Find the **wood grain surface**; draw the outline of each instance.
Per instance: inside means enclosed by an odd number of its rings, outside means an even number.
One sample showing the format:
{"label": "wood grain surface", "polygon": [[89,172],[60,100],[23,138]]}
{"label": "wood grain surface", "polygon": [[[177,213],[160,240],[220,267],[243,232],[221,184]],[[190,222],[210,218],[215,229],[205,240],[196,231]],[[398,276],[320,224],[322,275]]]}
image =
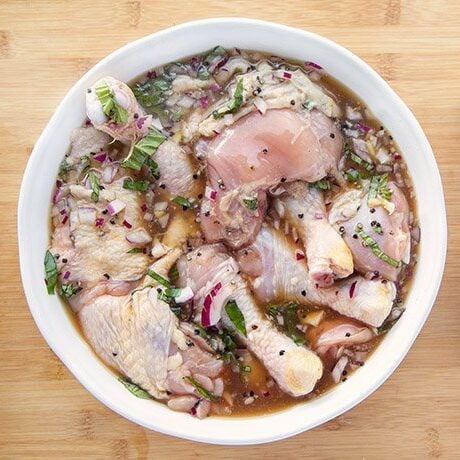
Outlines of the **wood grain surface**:
{"label": "wood grain surface", "polygon": [[[305,1],[295,0],[209,1],[81,1],[1,0],[0,5],[0,182],[1,186],[0,211],[2,230],[0,257],[0,456],[5,459],[40,458],[142,459],[229,458],[322,458],[327,459],[460,458],[460,410],[459,391],[460,369],[460,207],[458,203],[460,196],[460,0],[377,0]],[[194,19],[217,16],[244,16],[275,21],[319,33],[347,47],[378,70],[414,112],[431,142],[443,177],[449,216],[449,254],[443,284],[434,309],[417,341],[399,369],[378,391],[357,407],[327,424],[285,441],[254,447],[228,447],[201,445],[148,431],[116,415],[96,400],[78,383],[50,350],[33,322],[24,298],[19,275],[16,233],[16,207],[22,173],[35,142],[60,100],[83,73],[105,55],[130,41],[172,25]]]}

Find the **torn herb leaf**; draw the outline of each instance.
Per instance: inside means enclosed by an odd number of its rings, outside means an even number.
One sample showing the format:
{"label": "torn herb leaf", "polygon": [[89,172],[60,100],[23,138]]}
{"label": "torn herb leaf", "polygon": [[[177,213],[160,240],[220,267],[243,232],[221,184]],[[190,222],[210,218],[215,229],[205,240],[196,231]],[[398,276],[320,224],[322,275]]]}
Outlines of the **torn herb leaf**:
{"label": "torn herb leaf", "polygon": [[210,78],[210,74],[206,66],[202,65],[198,68],[197,73],[197,78],[201,80],[207,80]]}
{"label": "torn herb leaf", "polygon": [[149,269],[147,273],[148,275],[167,288],[171,288],[172,287],[169,281],[165,278],[156,272],[152,270]]}
{"label": "torn herb leaf", "polygon": [[345,173],[345,176],[347,181],[352,183],[360,181],[362,178],[362,177],[361,173],[357,170],[353,168],[349,168]]}
{"label": "torn herb leaf", "polygon": [[255,198],[243,198],[243,202],[246,207],[251,210],[256,210],[258,206],[258,201],[257,197],[253,197]]}
{"label": "torn herb leaf", "polygon": [[228,302],[225,307],[225,310],[229,318],[232,322],[238,331],[245,336],[247,336],[247,334],[244,317],[236,302],[232,300]]}
{"label": "torn herb leaf", "polygon": [[374,165],[364,160],[359,156],[352,152],[350,152],[350,159],[354,162],[362,167],[367,171],[370,172],[374,170]]}
{"label": "torn herb leaf", "polygon": [[299,304],[295,303],[290,303],[283,309],[284,327],[288,335],[297,345],[301,345],[305,343],[305,339],[297,328],[297,326],[299,323],[298,313]]}
{"label": "torn herb leaf", "polygon": [[44,262],[45,272],[45,277],[47,289],[48,294],[52,295],[55,293],[55,289],[57,282],[58,277],[58,273],[56,261],[52,253],[48,249],[45,254]]}
{"label": "torn herb leaf", "polygon": [[116,123],[126,123],[128,119],[128,113],[126,109],[122,107],[117,103],[114,95],[112,91],[106,83],[102,82],[95,88],[95,92],[98,99],[102,106],[102,109],[105,115],[111,119]]}
{"label": "torn herb leaf", "polygon": [[150,185],[149,181],[135,180],[131,178],[126,178],[123,182],[123,188],[129,190],[139,191],[144,192],[148,190]]}
{"label": "torn herb leaf", "polygon": [[[121,164],[124,167],[139,171],[153,153],[154,154],[158,148],[167,138],[156,129],[150,126],[148,135],[137,142],[133,147],[128,155]],[[155,164],[157,166],[154,162],[149,165]]]}
{"label": "torn herb leaf", "polygon": [[160,173],[159,168],[157,163],[149,157],[147,157],[144,163],[149,169],[150,173],[154,179],[158,180],[160,177]]}
{"label": "torn herb leaf", "polygon": [[67,175],[68,172],[74,169],[73,165],[69,164],[66,158],[64,158],[60,164],[59,168],[58,175],[61,179],[65,179]]}
{"label": "torn herb leaf", "polygon": [[182,290],[181,288],[172,287],[170,288],[165,289],[164,293],[167,297],[172,298],[178,297],[181,294]]}
{"label": "torn herb leaf", "polygon": [[192,208],[193,206],[193,204],[186,198],[182,196],[177,196],[171,200],[173,202],[180,205],[185,208]]}
{"label": "torn herb leaf", "polygon": [[227,114],[235,113],[239,109],[242,104],[243,100],[243,81],[244,80],[240,79],[237,84],[232,98],[223,106],[213,112],[214,119],[218,119],[223,118]]}
{"label": "torn herb leaf", "polygon": [[145,390],[143,389],[139,386],[131,382],[126,379],[119,377],[118,380],[127,390],[135,396],[142,399],[153,399],[151,395]]}
{"label": "torn herb leaf", "polygon": [[88,174],[88,178],[91,186],[92,191],[91,198],[94,202],[98,202],[99,200],[99,196],[100,190],[99,186],[101,185],[98,176],[92,171],[91,170]]}
{"label": "torn herb leaf", "polygon": [[165,105],[165,103],[169,96],[170,83],[163,76],[159,77],[151,78],[142,83],[135,84],[132,90],[137,100],[144,108],[147,113],[155,115],[159,117],[162,123],[168,121],[169,117],[169,113]]}
{"label": "torn herb leaf", "polygon": [[133,248],[129,250],[128,249],[127,254],[143,253],[145,251],[141,248]]}
{"label": "torn herb leaf", "polygon": [[402,266],[402,262],[394,259],[382,251],[378,245],[378,243],[362,229],[362,224],[357,224],[355,228],[355,232],[360,236],[366,245],[366,246],[370,248],[375,255],[382,260],[392,266],[396,268],[400,268]]}
{"label": "torn herb leaf", "polygon": [[220,56],[221,57],[225,56],[227,53],[224,47],[223,47],[219,45],[212,49],[205,57],[203,62],[207,65],[208,65],[216,58]]}
{"label": "torn herb leaf", "polygon": [[388,185],[388,173],[378,176],[372,176],[370,183],[368,195],[368,201],[374,199],[378,196],[387,201],[391,199],[392,193],[391,189],[389,189]]}
{"label": "torn herb leaf", "polygon": [[63,283],[65,284],[61,284],[60,290],[61,296],[62,294],[65,298],[69,298],[73,296],[79,292],[82,288],[77,286],[75,286],[71,283]]}
{"label": "torn herb leaf", "polygon": [[190,383],[201,396],[206,399],[210,401],[217,401],[219,398],[211,392],[204,388],[197,380],[190,376],[186,376],[182,378]]}
{"label": "torn herb leaf", "polygon": [[330,181],[327,179],[322,179],[310,184],[314,187],[321,190],[330,190],[331,186]]}

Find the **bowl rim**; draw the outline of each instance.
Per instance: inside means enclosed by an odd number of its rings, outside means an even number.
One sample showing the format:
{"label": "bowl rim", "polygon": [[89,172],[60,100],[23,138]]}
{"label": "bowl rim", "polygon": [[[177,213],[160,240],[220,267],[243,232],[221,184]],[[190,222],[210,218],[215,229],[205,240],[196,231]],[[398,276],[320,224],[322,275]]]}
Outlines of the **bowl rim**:
{"label": "bowl rim", "polygon": [[[17,222],[21,278],[28,305],[36,324],[49,346],[76,378],[90,393],[115,412],[140,425],[159,432],[186,439],[214,444],[229,444],[236,445],[259,444],[284,439],[320,425],[349,410],[366,398],[385,382],[403,360],[422,328],[434,304],[441,282],[444,270],[447,248],[447,223],[443,188],[439,171],[430,145],[423,131],[412,112],[379,74],[366,63],[346,48],[318,34],[296,28],[267,21],[236,17],[222,17],[205,19],[187,22],[164,29],[128,43],[100,60],[79,79],[66,94],[58,106],[38,139],[28,160],[23,177],[18,202]],[[230,23],[235,26],[242,25],[268,28],[276,32],[287,34],[296,34],[335,49],[378,81],[401,111],[422,144],[433,174],[441,207],[438,211],[440,216],[438,246],[439,252],[438,271],[434,277],[429,299],[425,301],[426,307],[423,316],[400,350],[398,355],[377,379],[360,392],[348,399],[347,403],[329,412],[323,419],[292,428],[280,427],[281,432],[276,435],[267,436],[262,433],[249,434],[242,440],[227,435],[218,437],[204,433],[199,436],[189,434],[176,428],[154,423],[148,423],[133,416],[130,411],[100,391],[87,375],[82,373],[77,365],[67,357],[64,350],[60,348],[54,336],[39,313],[40,305],[36,304],[26,260],[27,256],[22,241],[30,230],[26,228],[25,204],[32,179],[32,174],[39,155],[48,139],[49,135],[54,129],[69,100],[76,91],[81,82],[116,58],[152,40],[158,40],[165,36],[172,35],[180,30],[198,28],[209,25],[224,24]],[[253,419],[254,417],[239,418],[239,420]]]}

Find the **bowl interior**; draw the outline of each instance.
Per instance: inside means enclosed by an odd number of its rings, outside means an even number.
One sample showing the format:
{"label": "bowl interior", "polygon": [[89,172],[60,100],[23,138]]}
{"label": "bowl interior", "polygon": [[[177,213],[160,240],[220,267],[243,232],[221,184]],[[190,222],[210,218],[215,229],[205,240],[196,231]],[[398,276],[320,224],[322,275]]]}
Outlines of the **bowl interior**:
{"label": "bowl interior", "polygon": [[[412,114],[385,82],[368,66],[347,50],[317,35],[270,23],[243,19],[219,19],[194,22],[175,27],[134,42],[115,52],[100,62],[78,81],[64,99],[36,144],[25,173],[20,194],[18,218],[21,272],[25,291],[34,319],[51,348],[89,391],[116,412],[148,428],[181,437],[209,443],[238,444],[261,443],[283,438],[313,427],[334,417],[352,407],[376,389],[391,374],[407,352],[423,324],[435,299],[443,272],[446,247],[446,224],[443,194],[439,173],[429,144]],[[211,48],[218,45],[258,50],[290,58],[317,62],[329,73],[356,93],[390,131],[401,148],[413,180],[417,198],[421,235],[418,266],[406,304],[406,312],[366,363],[346,381],[320,397],[280,412],[263,416],[242,418],[211,418],[200,421],[187,415],[171,411],[161,404],[136,398],[124,389],[94,355],[72,324],[58,299],[47,295],[43,282],[43,256],[49,240],[48,214],[51,192],[60,162],[69,145],[69,134],[85,119],[84,91],[98,78],[109,74],[126,82],[149,69]]]}

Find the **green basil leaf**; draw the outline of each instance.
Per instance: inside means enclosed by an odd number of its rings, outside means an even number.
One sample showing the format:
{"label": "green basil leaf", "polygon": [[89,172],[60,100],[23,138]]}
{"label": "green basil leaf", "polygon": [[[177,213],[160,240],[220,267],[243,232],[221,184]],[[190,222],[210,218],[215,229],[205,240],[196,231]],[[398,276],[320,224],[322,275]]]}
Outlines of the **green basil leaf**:
{"label": "green basil leaf", "polygon": [[357,170],[352,168],[349,168],[345,173],[346,178],[348,182],[358,182],[362,177],[361,173]]}
{"label": "green basil leaf", "polygon": [[232,322],[238,331],[245,336],[247,336],[245,321],[244,317],[236,302],[232,300],[225,305],[225,310],[229,318]]}
{"label": "green basil leaf", "polygon": [[222,57],[226,55],[227,53],[224,47],[223,47],[219,45],[212,49],[205,57],[203,62],[207,65],[209,65],[216,57],[220,56]]}
{"label": "green basil leaf", "polygon": [[199,384],[197,380],[190,376],[186,376],[182,378],[189,382],[197,391],[201,396],[210,401],[217,401],[219,398],[211,392],[204,388],[203,386]]}
{"label": "green basil leaf", "polygon": [[98,202],[99,200],[99,196],[100,190],[99,185],[100,187],[100,181],[97,175],[92,171],[88,172],[88,176],[92,190],[91,198],[94,202]]}
{"label": "green basil leaf", "polygon": [[374,169],[374,165],[364,160],[359,156],[354,153],[350,152],[350,159],[354,162],[362,167],[369,172],[373,171]]}
{"label": "green basil leaf", "polygon": [[56,261],[54,257],[48,249],[45,254],[44,263],[45,271],[45,275],[47,290],[48,294],[52,295],[55,293],[55,289],[57,282],[58,277],[58,273]]}
{"label": "green basil leaf", "polygon": [[64,297],[69,298],[73,296],[79,292],[82,288],[77,286],[75,286],[71,283],[63,283],[65,284],[61,284],[60,291],[61,293]]}
{"label": "green basil leaf", "polygon": [[123,188],[125,189],[144,192],[148,190],[150,185],[151,184],[147,181],[135,180],[131,178],[126,178],[123,183]]}
{"label": "green basil leaf", "polygon": [[396,268],[400,268],[402,266],[402,262],[392,258],[381,250],[377,242],[362,229],[362,224],[357,224],[355,228],[355,232],[360,236],[366,245],[366,246],[370,248],[375,255],[382,260],[392,266]]}
{"label": "green basil leaf", "polygon": [[147,273],[148,275],[167,288],[171,288],[172,287],[169,281],[165,278],[156,272],[152,270],[149,269]]}
{"label": "green basil leaf", "polygon": [[237,84],[234,93],[233,97],[223,106],[213,112],[214,119],[218,119],[223,118],[226,114],[235,113],[239,109],[242,104],[243,100],[243,81],[244,80],[240,79]]}
{"label": "green basil leaf", "polygon": [[133,248],[127,251],[127,255],[128,254],[143,253],[145,251],[141,248],[135,248],[137,247]]}
{"label": "green basil leaf", "polygon": [[125,379],[118,377],[118,381],[124,385],[126,389],[132,393],[135,396],[141,399],[153,399],[151,395],[145,390],[143,389],[139,386]]}
{"label": "green basil leaf", "polygon": [[102,106],[102,109],[105,115],[110,118],[116,123],[126,123],[128,119],[128,114],[127,110],[119,105],[116,101],[113,93],[109,87],[105,82],[101,82],[95,89],[96,94]]}
{"label": "green basil leaf", "polygon": [[193,206],[193,205],[188,199],[181,196],[177,196],[171,200],[173,202],[180,205],[185,208],[192,208]]}
{"label": "green basil leaf", "polygon": [[243,198],[243,202],[246,207],[251,210],[256,210],[258,206],[258,201],[257,197],[253,197],[255,198]]}
{"label": "green basil leaf", "polygon": [[322,179],[320,180],[315,182],[311,184],[314,187],[321,190],[330,190],[331,186],[330,181],[327,179]]}

